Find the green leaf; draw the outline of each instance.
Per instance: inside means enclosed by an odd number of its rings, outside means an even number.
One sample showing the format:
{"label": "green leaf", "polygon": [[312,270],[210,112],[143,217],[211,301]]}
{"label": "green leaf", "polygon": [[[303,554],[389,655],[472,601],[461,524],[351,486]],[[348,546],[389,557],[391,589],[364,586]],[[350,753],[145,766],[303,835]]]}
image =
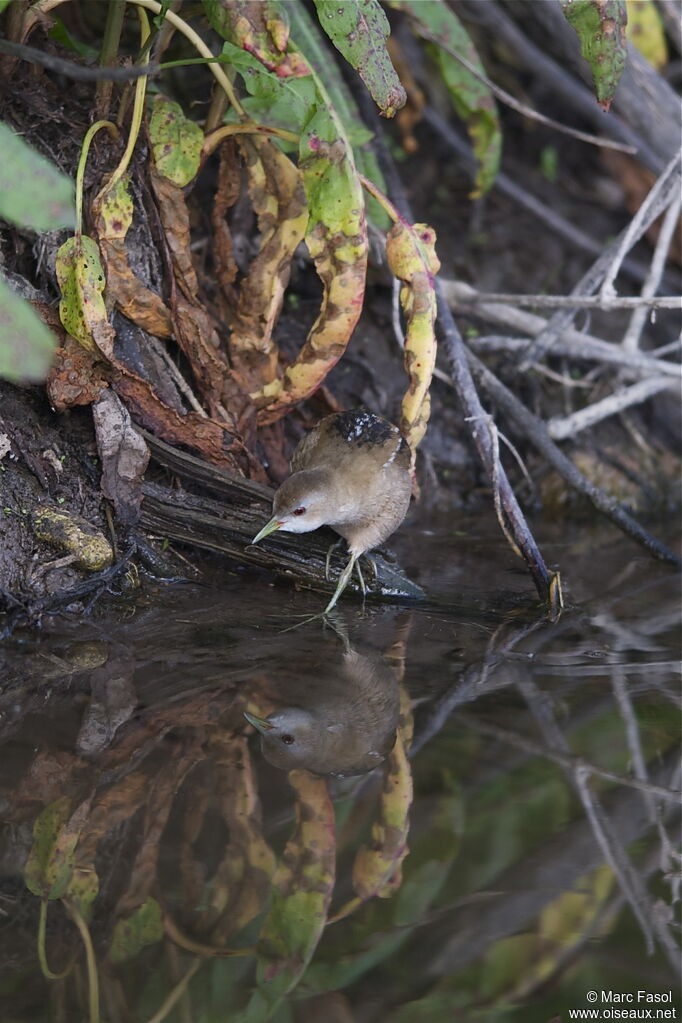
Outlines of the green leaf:
{"label": "green leaf", "polygon": [[[374,183],[382,192],[386,193],[386,184],[370,142],[373,136],[364,126],[358,107],[343,79],[335,61],[330,61],[314,23],[303,6],[297,2],[291,4],[289,9],[295,38],[304,49],[306,59],[313,69],[328,95],[336,115],[340,121],[351,145],[357,169]],[[368,217],[376,227],[386,231],[391,225],[390,217],[371,196],[366,202]]]}
{"label": "green leaf", "polygon": [[150,896],[130,917],[118,920],[114,927],[109,954],[110,962],[115,963],[120,963],[135,956],[142,948],[158,942],[163,938],[164,931],[160,904]]}
{"label": "green leaf", "polygon": [[0,0],[0,13],[1,13],[7,8],[12,1],[13,0]]}
{"label": "green leaf", "polygon": [[562,6],[565,17],[579,37],[582,55],[588,62],[592,71],[597,101],[604,111],[608,112],[626,63],[627,47],[625,30],[627,15],[625,0],[562,0]]}
{"label": "green leaf", "polygon": [[187,118],[179,104],[161,95],[157,95],[153,103],[149,129],[155,163],[159,173],[180,187],[187,185],[195,176],[199,168],[203,141],[203,134],[199,125]]}
{"label": "green leaf", "polygon": [[55,20],[47,35],[52,39],[60,43],[64,48],[73,52],[84,58],[95,58],[99,56],[99,50],[76,39],[72,36],[60,18],[50,15]]}
{"label": "green leaf", "polygon": [[227,41],[223,45],[223,55],[229,57],[230,64],[241,76],[249,95],[242,103],[253,120],[270,126],[282,127],[299,132],[309,117],[317,98],[315,83],[311,75],[281,78],[268,69],[250,53]]}
{"label": "green leaf", "polygon": [[0,162],[0,217],[12,223],[39,231],[44,231],[73,226],[75,219],[74,192],[73,182],[41,155],[29,146],[5,124],[0,123],[0,151],[2,155]]}
{"label": "green leaf", "polygon": [[442,0],[391,0],[391,6],[406,13],[419,33],[432,44],[429,48],[450,94],[454,108],[466,125],[479,166],[475,184],[474,197],[484,194],[492,185],[499,170],[502,141],[495,99],[490,89],[452,55],[459,54],[481,74],[485,72],[470,37],[457,17]]}
{"label": "green leaf", "polygon": [[29,303],[21,298],[7,286],[4,280],[0,277],[0,377],[16,382],[43,380],[49,370],[57,343],[57,339],[39,317]]}
{"label": "green leaf", "polygon": [[390,118],[406,103],[406,94],[391,61],[385,42],[390,34],[390,27],[385,14],[377,0],[314,0],[321,26],[342,55],[357,70],[383,115]]}
{"label": "green leaf", "polygon": [[[70,799],[64,796],[49,804],[36,819],[33,830],[33,845],[24,870],[24,877],[26,885],[32,893],[42,898],[52,900],[68,894],[73,875],[75,850],[90,807],[91,798],[86,800],[70,816]],[[83,893],[77,883],[76,887],[77,895]]]}

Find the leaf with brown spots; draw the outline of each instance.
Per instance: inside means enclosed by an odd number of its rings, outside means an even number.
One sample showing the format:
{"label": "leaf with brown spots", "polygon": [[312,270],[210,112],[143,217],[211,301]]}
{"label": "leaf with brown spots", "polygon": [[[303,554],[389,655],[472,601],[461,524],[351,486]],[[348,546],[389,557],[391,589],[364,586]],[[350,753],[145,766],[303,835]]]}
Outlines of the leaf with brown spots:
{"label": "leaf with brown spots", "polygon": [[211,219],[213,234],[213,248],[217,279],[223,298],[226,318],[232,319],[232,308],[236,305],[237,299],[234,283],[238,274],[238,268],[234,255],[234,248],[231,233],[226,220],[226,213],[232,208],[239,196],[241,184],[241,169],[235,139],[227,139],[221,144],[218,174],[218,184],[211,212]]}
{"label": "leaf with brown spots", "polygon": [[203,456],[207,461],[242,474],[238,464],[231,450],[240,447],[226,427],[212,419],[193,412],[183,416],[160,401],[148,382],[117,362],[112,380],[113,389],[125,402],[136,422],[170,444],[185,446]]}
{"label": "leaf with brown spots", "polygon": [[61,294],[59,309],[61,321],[67,332],[90,352],[101,351],[108,359],[112,352],[114,332],[109,324],[103,296],[105,279],[97,243],[87,236],[75,236],[68,239],[58,250],[55,262],[55,270]]}
{"label": "leaf with brown spots", "polygon": [[275,857],[262,834],[262,820],[256,777],[246,738],[217,729],[209,734],[208,743],[216,788],[219,795],[220,809],[229,834],[229,842],[220,863],[207,885],[205,897],[209,907],[196,919],[199,929],[204,930],[211,926],[212,940],[224,944],[263,910],[270,890],[270,881],[275,868]]}
{"label": "leaf with brown spots", "polygon": [[387,761],[384,779],[379,818],[372,828],[372,840],[370,846],[364,846],[358,851],[353,868],[353,886],[360,899],[366,900],[374,896],[390,897],[400,883],[402,862],[408,853],[409,811],[412,800],[412,777],[401,732]]}
{"label": "leaf with brown spots", "polygon": [[391,30],[388,20],[377,0],[314,0],[320,24],[335,46],[361,77],[383,116],[392,117],[405,104],[406,94],[391,61],[385,44]]}
{"label": "leaf with brown spots", "polygon": [[149,333],[161,338],[169,338],[172,332],[171,315],[161,298],[142,283],[130,269],[125,239],[133,218],[133,203],[128,191],[127,179],[123,177],[111,189],[103,188],[93,201],[92,210],[95,231],[106,271],[107,287],[107,296],[110,306],[113,302],[125,316]]}
{"label": "leaf with brown spots", "polygon": [[204,0],[204,9],[213,28],[223,38],[252,54],[267,68],[282,78],[309,75],[308,65],[300,53],[288,50],[289,30],[286,5],[268,0]]}
{"label": "leaf with brown spots", "polygon": [[289,280],[293,256],[304,235],[308,219],[308,212],[300,173],[288,157],[271,140],[255,138],[239,142],[246,161],[249,192],[258,221],[260,240],[259,252],[250,265],[248,275],[240,284],[238,300],[234,315],[230,340],[230,350],[235,368],[246,381],[250,390],[259,391],[277,377],[278,350],[272,336]]}
{"label": "leaf with brown spots", "polygon": [[287,368],[282,379],[273,381],[252,397],[261,408],[258,422],[265,425],[282,417],[288,409],[314,392],[343,354],[361,313],[364,296],[368,248],[363,196],[354,163],[351,149],[333,109],[321,106],[307,124],[300,141],[300,162],[309,209],[306,243],[324,287],[321,311],[293,365]]}
{"label": "leaf with brown spots", "polygon": [[303,770],[290,771],[288,778],[296,793],[296,831],[287,844],[274,876],[271,906],[262,928],[257,948],[257,989],[245,1011],[235,1018],[235,1023],[251,1023],[269,1018],[283,997],[295,987],[310,961],[324,930],[335,879],[335,817],[326,781]]}
{"label": "leaf with brown spots", "polygon": [[390,269],[404,284],[400,293],[400,300],[406,318],[405,351],[405,363],[410,383],[402,402],[400,429],[414,454],[425,432],[430,410],[429,390],[435,365],[436,349],[435,327],[436,311],[436,300],[433,276],[441,268],[435,252],[435,232],[428,225],[397,222],[387,236],[386,251]]}

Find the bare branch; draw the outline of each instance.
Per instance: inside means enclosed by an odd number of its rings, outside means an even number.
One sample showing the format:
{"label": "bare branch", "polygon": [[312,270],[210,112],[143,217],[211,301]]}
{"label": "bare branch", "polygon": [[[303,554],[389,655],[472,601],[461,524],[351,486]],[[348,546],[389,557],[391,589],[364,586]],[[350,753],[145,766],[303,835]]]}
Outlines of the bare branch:
{"label": "bare branch", "polygon": [[609,299],[600,296],[583,296],[535,295],[504,293],[477,293],[477,298],[470,301],[473,306],[479,302],[502,303],[524,307],[571,309],[589,308],[608,309],[624,308],[629,309],[682,309],[682,296],[660,296],[654,297],[638,296],[616,297]]}
{"label": "bare branch", "polygon": [[[678,194],[671,203],[662,224],[652,260],[648,277],[643,286],[641,293],[642,299],[648,299],[655,295],[658,289],[663,272],[675,229],[678,224],[680,212],[682,205],[682,197]],[[648,314],[647,306],[642,306],[634,311],[622,342],[623,348],[627,351],[634,351],[638,349],[640,336]]]}
{"label": "bare branch", "polygon": [[640,381],[628,387],[615,392],[600,400],[565,417],[552,417],[547,424],[549,435],[555,440],[562,440],[573,436],[579,432],[625,409],[641,403],[664,390],[672,390],[679,393],[679,385],[668,377],[656,377]]}
{"label": "bare branch", "polygon": [[[552,348],[555,354],[582,360],[609,363],[640,376],[655,374],[680,377],[680,366],[639,353],[624,353],[621,347],[570,327],[565,327]],[[475,314],[490,322],[514,329],[536,339],[549,324],[544,318],[501,303],[476,304]],[[478,294],[472,287],[462,282],[441,279],[442,287],[449,303],[457,311],[471,310],[471,298]],[[525,338],[491,337],[469,340],[470,347],[479,350],[508,350],[515,353],[522,353],[528,349],[528,342]]]}
{"label": "bare branch", "polygon": [[614,257],[602,283],[600,295],[605,304],[614,302],[617,295],[614,284],[622,262],[626,254],[646,230],[645,223],[652,223],[666,209],[671,196],[679,194],[680,182],[680,163],[682,158],[678,152],[670,161],[651,189],[647,196],[620,239]]}

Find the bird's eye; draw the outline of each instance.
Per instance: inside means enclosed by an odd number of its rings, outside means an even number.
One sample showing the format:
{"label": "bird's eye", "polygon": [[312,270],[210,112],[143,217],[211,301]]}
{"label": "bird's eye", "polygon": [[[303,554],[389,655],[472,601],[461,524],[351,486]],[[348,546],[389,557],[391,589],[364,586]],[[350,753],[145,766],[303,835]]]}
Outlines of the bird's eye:
{"label": "bird's eye", "polygon": [[304,507],[300,507],[295,509],[294,508],[293,515],[298,516],[302,515],[306,512],[306,508]]}
{"label": "bird's eye", "polygon": [[289,745],[294,743],[295,740],[293,736],[289,734],[283,734],[281,737],[281,741],[285,744]]}

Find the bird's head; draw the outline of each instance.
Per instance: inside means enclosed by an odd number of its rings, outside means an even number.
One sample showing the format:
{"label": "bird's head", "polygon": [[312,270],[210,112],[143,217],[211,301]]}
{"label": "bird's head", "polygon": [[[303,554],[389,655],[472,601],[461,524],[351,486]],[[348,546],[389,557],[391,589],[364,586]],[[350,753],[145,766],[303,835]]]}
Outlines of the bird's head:
{"label": "bird's head", "polygon": [[264,719],[244,711],[245,718],[261,735],[261,749],[266,760],[275,767],[285,770],[300,768],[322,775],[333,775],[341,777],[367,773],[383,762],[395,740],[395,732],[385,751],[371,749],[361,736],[358,744],[347,725],[337,720],[331,721],[297,707],[288,707],[275,712]]}
{"label": "bird's head", "polygon": [[295,768],[306,768],[312,770],[317,766],[325,739],[319,724],[310,712],[295,707],[288,707],[275,712],[266,719],[245,712],[244,715],[249,722],[261,735],[261,748],[266,759],[274,766],[287,770]]}
{"label": "bird's head", "polygon": [[279,530],[296,533],[303,533],[312,531],[329,522],[332,511],[330,489],[324,470],[313,469],[298,471],[284,481],[275,494],[273,502],[273,516],[254,538],[251,542],[256,543],[274,531]]}

